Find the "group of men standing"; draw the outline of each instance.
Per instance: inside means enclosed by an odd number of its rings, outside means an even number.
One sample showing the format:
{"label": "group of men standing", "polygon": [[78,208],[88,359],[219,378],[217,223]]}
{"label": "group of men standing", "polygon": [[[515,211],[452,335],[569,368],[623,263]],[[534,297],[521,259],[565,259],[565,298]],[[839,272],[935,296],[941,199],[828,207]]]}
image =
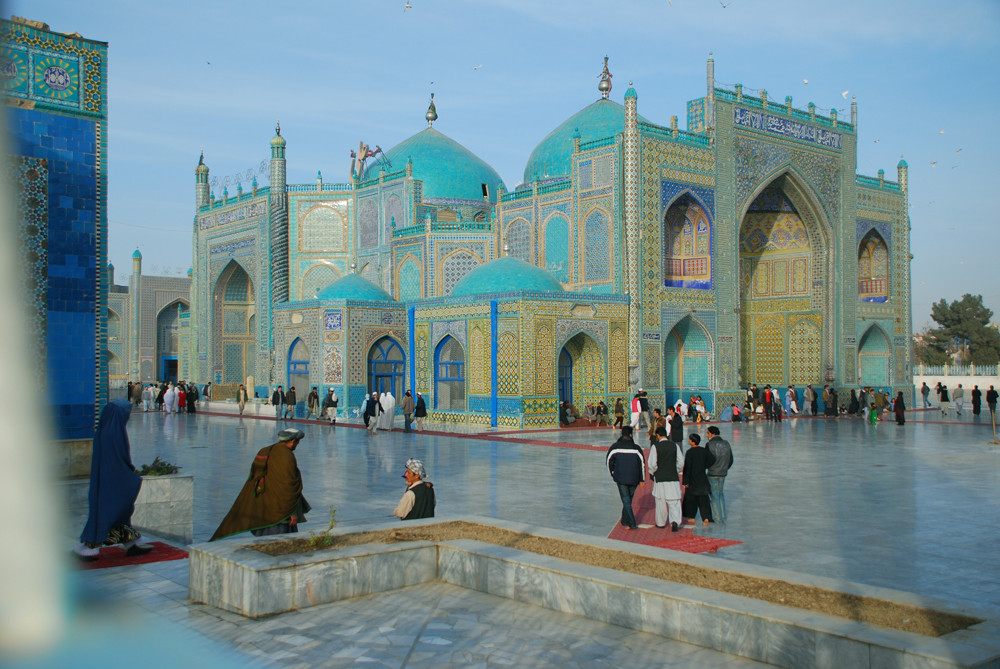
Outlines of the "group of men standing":
{"label": "group of men standing", "polygon": [[[950,391],[947,385],[938,382],[934,389],[937,396],[942,417],[947,417],[950,406],[953,402],[958,417],[961,417],[964,409],[965,391],[961,383],[957,384],[957,387]],[[981,416],[982,404],[984,394],[978,385],[974,385],[970,395],[973,417]],[[995,417],[997,408],[998,393],[991,384],[985,394],[986,403],[991,415]],[[929,397],[931,389],[925,381],[920,390],[924,409],[932,407]]]}
{"label": "group of men standing", "polygon": [[693,524],[699,512],[704,526],[714,522],[725,522],[726,514],[724,482],[733,461],[731,445],[721,437],[719,428],[711,425],[707,430],[708,442],[701,447],[701,436],[694,432],[687,437],[688,451],[684,452],[681,440],[683,420],[677,428],[674,418],[678,414],[670,408],[671,420],[664,418],[652,426],[655,439],[651,444],[647,461],[642,449],[633,439],[633,426],[623,426],[620,437],[607,452],[606,465],[618,488],[622,504],[621,524],[630,531],[638,528],[632,506],[636,491],[645,485],[647,467],[653,482],[652,492],[655,502],[655,523],[658,528],[664,528],[669,524],[673,532],[678,531],[686,518],[688,524]]}

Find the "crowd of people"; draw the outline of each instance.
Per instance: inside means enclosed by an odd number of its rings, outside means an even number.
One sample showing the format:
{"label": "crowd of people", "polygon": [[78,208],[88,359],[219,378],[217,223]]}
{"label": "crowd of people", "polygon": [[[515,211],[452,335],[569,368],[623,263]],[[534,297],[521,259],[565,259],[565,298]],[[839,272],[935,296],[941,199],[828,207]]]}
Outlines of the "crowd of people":
{"label": "crowd of people", "polygon": [[181,380],[176,383],[170,382],[159,382],[147,384],[128,382],[127,389],[127,401],[136,408],[141,407],[144,412],[189,413],[196,413],[198,401],[203,398],[207,400],[211,398],[211,383],[206,384],[200,393],[196,384]]}
{"label": "crowd of people", "polygon": [[[937,397],[939,409],[942,417],[949,417],[949,412],[953,404],[957,418],[962,417],[965,406],[965,390],[962,383],[958,383],[954,389],[949,389],[947,385],[938,382],[933,390]],[[985,393],[975,384],[969,395],[974,420],[979,418],[982,414],[982,405],[984,398],[991,417],[995,420],[997,407],[998,393],[992,384]],[[932,389],[924,382],[921,387],[920,392],[923,409],[933,408],[929,398]]]}

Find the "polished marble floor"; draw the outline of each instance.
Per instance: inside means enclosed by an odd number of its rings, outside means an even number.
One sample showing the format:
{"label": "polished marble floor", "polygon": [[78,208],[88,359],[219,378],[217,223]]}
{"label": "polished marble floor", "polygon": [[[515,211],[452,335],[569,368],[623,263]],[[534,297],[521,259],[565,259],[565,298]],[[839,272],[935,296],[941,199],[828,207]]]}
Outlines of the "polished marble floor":
{"label": "polished marble floor", "polygon": [[[719,551],[717,558],[763,565],[908,591],[973,607],[1000,618],[1000,534],[995,530],[1000,511],[1000,452],[987,425],[944,421],[930,413],[913,412],[905,427],[886,421],[874,428],[857,419],[791,419],[779,424],[720,425],[734,449],[735,465],[726,484],[728,522],[694,531],[744,542]],[[439,513],[489,516],[605,537],[620,516],[620,501],[604,465],[604,451],[613,440],[609,428],[460,434],[452,430],[407,434],[397,431],[370,436],[358,426],[295,422],[307,434],[296,452],[308,498],[314,510],[303,530],[324,528],[329,507],[336,508],[339,525],[351,527],[388,519],[403,490],[402,472],[407,457],[422,458],[436,487]],[[208,539],[244,482],[254,453],[292,422],[202,414],[169,416],[138,412],[128,424],[135,464],[151,462],[158,455],[195,475],[195,543]],[[338,610],[375,610],[384,605],[387,617],[401,601],[445,601],[437,614],[421,608],[421,616],[442,616],[460,626],[482,624],[462,616],[479,608],[511,611],[521,606],[435,584],[406,595],[383,595],[384,601],[330,606]],[[586,622],[527,607],[529,612],[512,613],[510,620],[535,616],[539,622],[528,626],[536,641],[517,640],[526,653],[548,647],[552,638],[559,638],[558,652],[585,666],[614,666],[613,649],[570,643]],[[424,663],[499,665],[504,655],[453,641],[448,647],[418,638],[410,655],[379,655],[375,646],[365,646],[390,667]],[[260,625],[235,618],[230,632],[204,632],[236,651],[287,665],[313,665],[310,632],[297,645],[271,637],[265,650],[239,640]],[[149,579],[149,587],[172,601],[162,617],[197,629],[193,616],[230,617],[184,603],[184,577]],[[155,565],[83,573],[77,578],[88,588],[113,587],[115,578],[158,572]],[[585,635],[628,636],[645,653],[664,640],[619,629],[595,630]],[[315,613],[325,627],[314,632],[333,639],[354,614]],[[738,666],[743,660],[698,650],[701,666]],[[496,631],[482,643],[510,643]],[[684,658],[693,651],[677,647],[668,657]],[[295,630],[303,623],[297,618],[279,626]],[[354,665],[342,656],[328,666]],[[307,611],[277,617],[298,616],[312,621]],[[455,598],[468,600],[468,606],[453,605]]]}

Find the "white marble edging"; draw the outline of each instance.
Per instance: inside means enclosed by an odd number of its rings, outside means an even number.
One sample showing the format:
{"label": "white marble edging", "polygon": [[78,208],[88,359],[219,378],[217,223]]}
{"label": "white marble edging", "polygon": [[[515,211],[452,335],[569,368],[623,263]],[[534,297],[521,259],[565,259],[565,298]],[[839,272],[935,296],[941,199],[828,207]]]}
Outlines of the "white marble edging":
{"label": "white marble edging", "polygon": [[138,529],[160,537],[189,544],[193,541],[193,505],[194,479],[193,475],[176,474],[163,476],[142,476],[143,480],[132,517],[132,525]]}
{"label": "white marble edging", "polygon": [[[337,550],[273,557],[245,547],[250,544],[279,541],[286,537],[236,538],[190,547],[189,594],[192,600],[255,618],[439,579],[463,587],[638,630],[783,667],[1000,667],[1000,623],[976,612],[896,591],[684,553],[665,553],[660,549],[487,518],[469,516],[410,521],[409,526],[461,520],[714,569],[787,581],[962,613],[984,619],[984,623],[937,638],[897,631],[719,592],[559,559],[472,540],[363,545]],[[396,522],[365,528],[371,530],[400,527]],[[340,528],[334,534],[348,534],[359,530]]]}

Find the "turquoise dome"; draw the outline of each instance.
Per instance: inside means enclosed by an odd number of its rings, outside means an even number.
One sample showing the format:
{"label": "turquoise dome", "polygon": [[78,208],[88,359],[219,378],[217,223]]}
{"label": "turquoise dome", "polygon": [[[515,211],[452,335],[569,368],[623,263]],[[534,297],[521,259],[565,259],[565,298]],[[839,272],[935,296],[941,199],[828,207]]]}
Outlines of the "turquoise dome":
{"label": "turquoise dome", "polygon": [[141,259],[142,255],[138,248],[133,252],[132,257],[134,259]]}
{"label": "turquoise dome", "polygon": [[[484,161],[460,144],[433,128],[429,127],[385,152],[385,156],[390,162],[392,171],[404,169],[409,159],[413,162],[413,178],[423,181],[423,201],[446,200],[463,200],[479,204],[483,202],[482,184],[487,184],[491,203],[496,203],[497,191],[502,182],[498,173]],[[365,171],[365,179],[377,177],[381,166],[378,159],[370,160]]]}
{"label": "turquoise dome", "polygon": [[357,274],[347,274],[320,291],[317,295],[317,299],[324,300],[351,299],[356,300],[379,301],[393,301],[392,297],[385,291]]}
{"label": "turquoise dome", "polygon": [[[560,177],[568,177],[571,173],[571,159],[574,149],[574,139],[577,135],[584,142],[611,137],[624,131],[625,107],[608,99],[599,99],[565,121],[542,140],[532,152],[524,171],[523,179],[525,184]],[[640,115],[639,120],[646,122]]]}
{"label": "turquoise dome", "polygon": [[511,292],[563,292],[564,290],[559,281],[546,271],[517,258],[511,257],[503,257],[480,266],[471,271],[457,283],[452,291],[451,296],[469,296],[485,294]]}

